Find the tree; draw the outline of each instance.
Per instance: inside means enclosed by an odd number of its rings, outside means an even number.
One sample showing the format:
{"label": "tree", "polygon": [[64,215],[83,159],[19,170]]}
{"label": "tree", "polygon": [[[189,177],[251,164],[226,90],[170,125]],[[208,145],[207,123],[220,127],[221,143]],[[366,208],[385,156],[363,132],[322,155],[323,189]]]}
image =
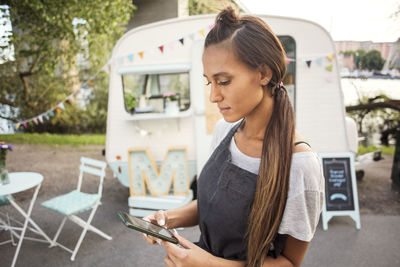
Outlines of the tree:
{"label": "tree", "polygon": [[[86,80],[106,63],[116,42],[125,33],[125,26],[135,9],[130,0],[93,0],[84,2],[77,0],[38,0],[34,1],[26,0],[8,0],[3,2],[10,7],[10,17],[13,28],[13,34],[11,38],[15,51],[15,61],[8,61],[0,66],[0,106],[0,117],[14,121],[23,120],[37,115],[48,110],[64,99],[72,92],[80,88],[81,82]],[[95,101],[107,91],[107,84],[105,75],[99,75],[94,82],[93,91]],[[83,108],[76,103],[71,109],[79,113],[86,111],[90,108]],[[10,114],[2,113],[6,106],[11,108]],[[63,116],[68,115],[67,111]],[[104,98],[100,102],[104,103]]]}
{"label": "tree", "polygon": [[382,69],[384,65],[385,61],[382,57],[380,52],[377,50],[371,50],[364,55],[360,57],[360,62],[363,69],[368,69],[369,71],[376,70],[382,70]]}

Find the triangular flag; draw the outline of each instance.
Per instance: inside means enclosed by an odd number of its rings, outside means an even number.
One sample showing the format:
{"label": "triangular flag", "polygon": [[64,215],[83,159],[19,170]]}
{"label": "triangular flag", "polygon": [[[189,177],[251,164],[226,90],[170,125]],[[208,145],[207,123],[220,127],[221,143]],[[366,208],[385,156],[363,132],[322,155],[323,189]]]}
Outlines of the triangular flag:
{"label": "triangular flag", "polygon": [[199,33],[204,37],[205,36],[205,32],[204,29],[200,29],[202,30],[199,30]]}
{"label": "triangular flag", "polygon": [[320,66],[322,65],[322,58],[320,57],[321,58],[317,58],[316,61],[317,65]]}
{"label": "triangular flag", "polygon": [[333,77],[329,76],[327,77],[325,77],[326,82],[328,83],[332,83],[333,81]]}
{"label": "triangular flag", "polygon": [[94,82],[92,81],[87,81],[86,84],[92,86],[94,86]]}
{"label": "triangular flag", "polygon": [[46,120],[49,120],[50,119],[48,115],[46,114],[43,115]]}
{"label": "triangular flag", "polygon": [[38,121],[37,118],[33,118],[33,122],[37,125],[38,125]]}
{"label": "triangular flag", "polygon": [[105,64],[101,70],[107,73],[108,75],[110,73],[109,66],[108,62],[106,65]]}
{"label": "triangular flag", "polygon": [[71,102],[69,98],[67,98],[64,102],[69,105],[71,104]]}
{"label": "triangular flag", "polygon": [[143,59],[143,56],[144,52],[140,52],[138,53],[141,59]]}
{"label": "triangular flag", "polygon": [[328,71],[332,71],[332,65],[330,65],[324,68]]}
{"label": "triangular flag", "polygon": [[194,40],[194,34],[192,33],[193,34],[189,34],[189,38],[192,40]]}
{"label": "triangular flag", "polygon": [[75,101],[74,96],[72,93],[68,98],[71,103]]}
{"label": "triangular flag", "polygon": [[183,46],[184,44],[184,38],[180,38],[179,41]]}
{"label": "triangular flag", "polygon": [[43,119],[41,114],[39,117],[38,115],[38,118],[41,124],[42,122],[43,124]]}
{"label": "triangular flag", "polygon": [[21,124],[20,123],[16,123],[16,127],[15,125],[16,129],[17,131],[18,129],[19,128]]}
{"label": "triangular flag", "polygon": [[163,53],[164,48],[163,44],[162,46],[157,47],[160,49],[161,53]]}
{"label": "triangular flag", "polygon": [[63,102],[62,102],[58,104],[58,107],[64,110],[65,108]]}
{"label": "triangular flag", "polygon": [[47,113],[51,116],[54,116],[54,112],[52,110]]}
{"label": "triangular flag", "polygon": [[53,110],[57,113],[61,110],[59,107],[57,107]]}
{"label": "triangular flag", "polygon": [[328,61],[331,61],[332,63],[334,56],[334,54],[331,54],[326,57],[330,60]]}
{"label": "triangular flag", "polygon": [[32,127],[33,125],[34,127],[34,124],[32,120],[28,122],[28,125]]}
{"label": "triangular flag", "polygon": [[306,63],[309,68],[310,68],[312,60],[311,62],[311,60],[307,60]]}
{"label": "triangular flag", "polygon": [[168,47],[171,49],[169,50],[174,50],[176,46],[176,41],[172,41],[174,42],[170,42],[168,45]]}
{"label": "triangular flag", "polygon": [[23,122],[22,125],[23,123],[24,128],[27,128],[27,122]]}
{"label": "triangular flag", "polygon": [[129,61],[132,62],[133,60],[134,55],[133,54],[129,54],[128,57]]}

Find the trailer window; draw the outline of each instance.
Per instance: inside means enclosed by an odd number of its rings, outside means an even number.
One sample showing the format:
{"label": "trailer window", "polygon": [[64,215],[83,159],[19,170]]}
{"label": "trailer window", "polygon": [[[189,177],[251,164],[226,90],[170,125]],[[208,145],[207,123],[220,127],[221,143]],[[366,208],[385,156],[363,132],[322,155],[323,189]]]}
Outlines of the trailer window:
{"label": "trailer window", "polygon": [[296,94],[295,89],[295,77],[296,79],[295,73],[296,61],[295,63],[296,55],[296,44],[294,39],[290,36],[278,36],[279,39],[286,53],[286,57],[290,60],[287,66],[286,76],[284,78],[283,82],[288,92],[290,99],[291,100],[295,110],[296,110],[295,98]]}
{"label": "trailer window", "polygon": [[[125,107],[128,112],[132,109],[132,98],[136,101],[134,106],[138,106],[141,97],[146,99],[148,106],[156,103],[158,98],[158,102],[163,101],[163,96],[173,94],[175,94],[179,102],[179,107],[180,111],[187,110],[190,106],[189,77],[189,73],[174,73],[168,74],[126,74],[122,75],[123,86]],[[162,108],[159,103],[153,112],[162,112]]]}

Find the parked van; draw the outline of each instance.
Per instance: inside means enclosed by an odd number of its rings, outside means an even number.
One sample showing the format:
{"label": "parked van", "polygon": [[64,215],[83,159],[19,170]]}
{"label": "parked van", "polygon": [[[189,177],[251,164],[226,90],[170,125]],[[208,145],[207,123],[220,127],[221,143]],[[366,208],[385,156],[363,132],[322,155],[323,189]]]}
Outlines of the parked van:
{"label": "parked van", "polygon": [[[149,210],[176,207],[190,201],[193,196],[189,186],[196,178],[208,158],[213,129],[216,123],[221,117],[216,106],[209,102],[209,88],[205,87],[203,75],[202,56],[205,36],[214,23],[215,15],[202,15],[167,20],[146,25],[130,30],[121,38],[113,49],[110,76],[106,145],[106,158],[115,175],[123,185],[130,188],[130,197],[128,201],[131,214],[138,216],[147,214]],[[287,74],[284,81],[294,107],[296,116],[296,127],[316,152],[358,152],[357,133],[354,121],[346,117],[334,42],[328,32],[316,23],[296,18],[260,15],[280,39],[286,52],[287,60]],[[174,152],[182,154],[182,172],[176,169],[163,176],[161,172],[172,166],[173,160],[168,163],[168,154]],[[169,186],[167,195],[154,193],[157,179],[165,179],[162,190]],[[178,173],[186,173],[187,181],[181,177],[179,181],[183,187],[187,189],[187,193],[176,194]]]}

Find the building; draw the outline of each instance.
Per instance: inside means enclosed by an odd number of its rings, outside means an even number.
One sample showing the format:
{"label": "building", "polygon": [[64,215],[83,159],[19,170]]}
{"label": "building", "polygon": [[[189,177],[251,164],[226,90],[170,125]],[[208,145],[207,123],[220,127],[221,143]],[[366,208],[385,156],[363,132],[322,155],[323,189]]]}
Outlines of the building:
{"label": "building", "polygon": [[392,50],[395,46],[395,42],[379,42],[375,43],[371,41],[335,41],[336,49],[338,56],[339,63],[342,68],[346,68],[350,70],[355,70],[355,64],[353,55],[346,54],[343,52],[351,51],[355,51],[361,49],[367,51],[373,50],[377,50],[381,53],[382,59],[383,57],[386,61],[393,56]]}

